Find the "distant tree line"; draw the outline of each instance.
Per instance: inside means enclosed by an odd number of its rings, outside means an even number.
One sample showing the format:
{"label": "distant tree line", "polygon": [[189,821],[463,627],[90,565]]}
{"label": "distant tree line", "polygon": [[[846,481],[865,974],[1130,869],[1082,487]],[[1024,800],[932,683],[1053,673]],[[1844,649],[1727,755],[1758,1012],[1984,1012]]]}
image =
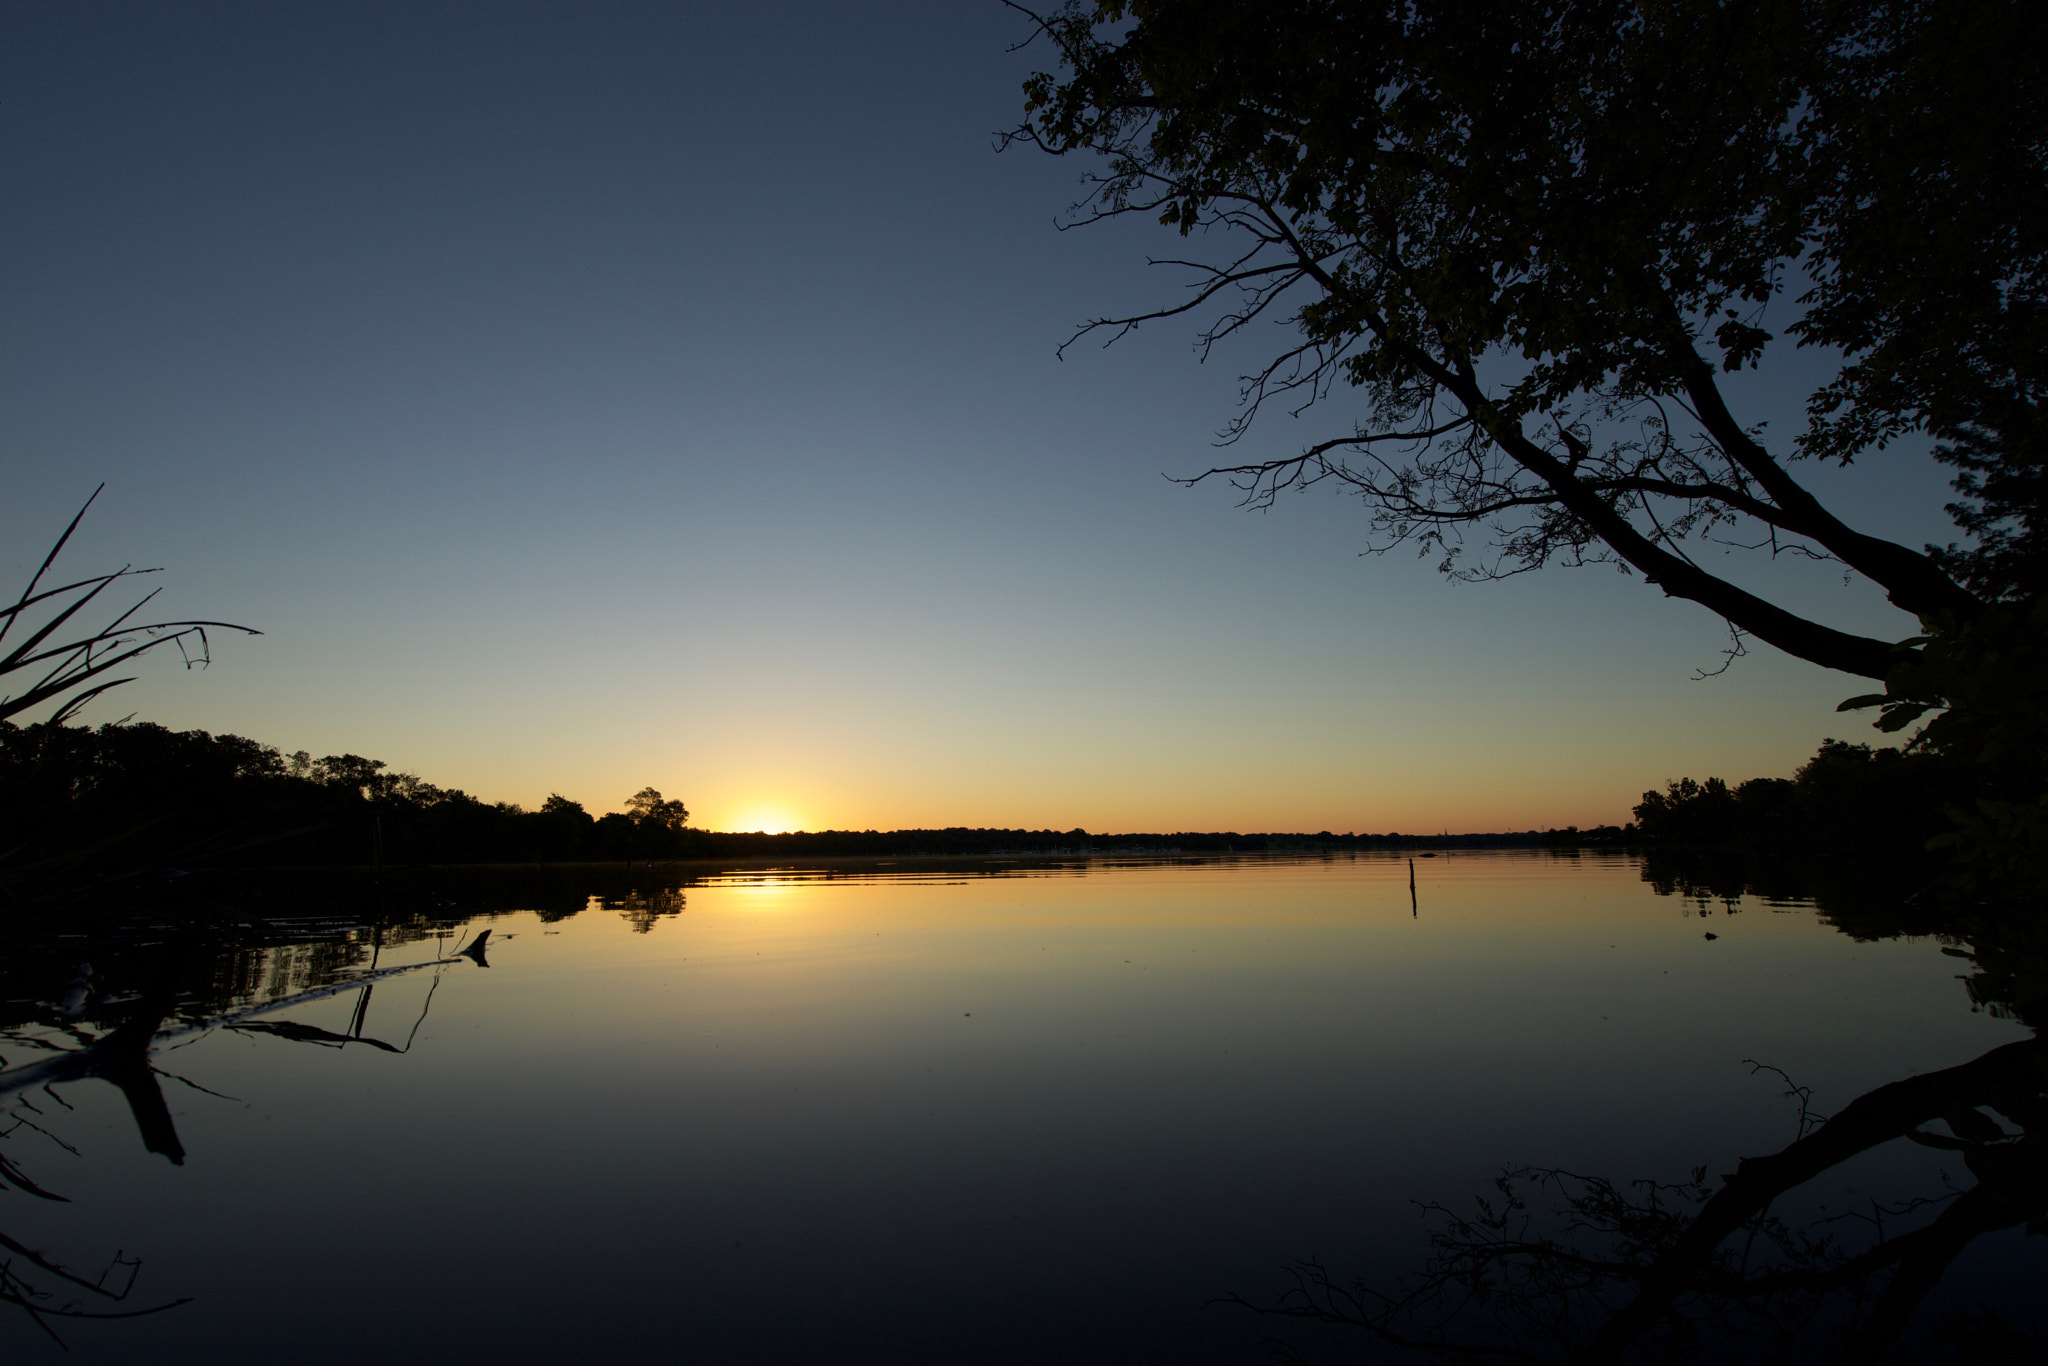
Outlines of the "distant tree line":
{"label": "distant tree line", "polygon": [[1082,830],[968,828],[760,833],[707,831],[690,827],[686,805],[648,786],[625,801],[626,811],[593,817],[580,803],[557,794],[532,811],[510,802],[488,802],[359,755],[292,753],[244,737],[142,723],[89,726],[0,724],[0,884],[47,875],[116,875],[175,867],[386,866],[723,858],[1181,852],[1193,853],[1537,845],[1540,832],[1475,835],[1202,832],[1095,834]]}
{"label": "distant tree line", "polygon": [[143,724],[0,726],[0,881],[79,871],[117,873],[161,866],[251,866],[396,864],[674,858],[693,851],[686,806],[649,787],[627,799],[625,812],[593,817],[580,803],[554,794],[535,812],[507,802],[487,802],[360,756],[292,754],[240,736]]}
{"label": "distant tree line", "polygon": [[1136,832],[1101,834],[1078,829],[1064,831],[966,827],[930,829],[799,832],[782,834],[701,832],[708,856],[744,858],[776,857],[943,856],[1032,856],[1119,854],[1304,852],[1450,848],[1510,848],[1538,846],[1544,835],[1537,831],[1455,835],[1437,834],[1298,832]]}
{"label": "distant tree line", "polygon": [[536,810],[480,799],[358,755],[291,754],[240,736],[138,724],[13,726],[0,722],[0,884],[83,873],[105,876],[176,867],[390,866],[710,859],[1212,853],[1646,845],[1660,848],[1916,856],[1972,795],[1973,774],[1948,755],[1829,741],[1789,779],[1678,779],[1642,796],[1633,826],[1485,834],[1158,832],[1125,833],[968,827],[770,833],[709,831],[690,827],[687,806],[648,786],[625,800],[625,811],[595,817],[577,801],[553,794]]}

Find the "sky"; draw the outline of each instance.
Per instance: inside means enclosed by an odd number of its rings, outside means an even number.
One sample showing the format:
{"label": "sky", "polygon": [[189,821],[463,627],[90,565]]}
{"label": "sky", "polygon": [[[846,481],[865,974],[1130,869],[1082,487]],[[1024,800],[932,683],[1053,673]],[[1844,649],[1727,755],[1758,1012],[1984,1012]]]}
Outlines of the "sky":
{"label": "sky", "polygon": [[[1250,349],[1197,361],[1185,326],[1054,354],[1079,322],[1171,298],[1179,282],[1145,260],[1184,245],[1147,223],[1058,231],[1084,166],[993,143],[1021,115],[1020,81],[1050,60],[996,0],[891,3],[104,4],[18,0],[0,18],[0,575],[21,584],[95,485],[107,485],[61,562],[76,574],[161,565],[162,614],[246,623],[261,637],[216,636],[210,668],[161,655],[84,715],[247,735],[290,751],[362,754],[480,797],[534,806],[556,791],[602,813],[652,784],[716,829],[989,826],[1096,830],[1478,831],[1621,822],[1644,790],[1679,776],[1786,776],[1824,737],[1877,738],[1834,704],[1868,685],[1759,648],[1714,679],[1727,629],[1709,613],[1607,569],[1549,570],[1498,584],[1454,585],[1405,552],[1370,556],[1362,507],[1318,490],[1251,512],[1222,487],[1169,481],[1212,466]],[[1914,544],[1953,537],[1925,449],[1901,446],[1849,468],[1799,472],[1852,526]],[[1916,626],[1836,567],[1734,556],[1712,567],[1838,627],[1896,640]],[[1797,354],[1737,383],[1738,414],[1789,438],[1822,359]],[[1298,419],[1264,416],[1229,461],[1284,455],[1349,423],[1343,397]]]}

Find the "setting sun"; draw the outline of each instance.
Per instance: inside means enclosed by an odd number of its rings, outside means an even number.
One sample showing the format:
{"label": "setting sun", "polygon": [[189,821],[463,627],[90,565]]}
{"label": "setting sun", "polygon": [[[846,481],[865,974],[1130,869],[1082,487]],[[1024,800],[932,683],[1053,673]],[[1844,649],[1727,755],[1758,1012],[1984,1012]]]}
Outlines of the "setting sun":
{"label": "setting sun", "polygon": [[797,816],[783,808],[771,806],[755,806],[742,809],[732,820],[729,828],[737,831],[781,834],[804,829],[803,823]]}

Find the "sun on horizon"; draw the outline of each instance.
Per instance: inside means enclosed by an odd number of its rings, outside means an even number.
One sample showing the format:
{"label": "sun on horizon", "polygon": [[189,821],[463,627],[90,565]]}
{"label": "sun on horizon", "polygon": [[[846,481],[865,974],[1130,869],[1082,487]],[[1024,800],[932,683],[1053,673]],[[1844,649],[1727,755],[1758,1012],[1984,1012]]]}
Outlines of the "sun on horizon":
{"label": "sun on horizon", "polygon": [[757,805],[743,808],[735,815],[719,821],[715,827],[737,833],[785,834],[806,828],[801,818],[785,808],[767,805]]}

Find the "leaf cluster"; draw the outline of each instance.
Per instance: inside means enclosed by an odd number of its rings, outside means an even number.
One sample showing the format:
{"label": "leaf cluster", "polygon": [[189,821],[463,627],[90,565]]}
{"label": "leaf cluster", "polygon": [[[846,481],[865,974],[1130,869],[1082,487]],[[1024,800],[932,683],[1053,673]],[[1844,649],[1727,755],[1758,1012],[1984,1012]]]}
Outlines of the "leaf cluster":
{"label": "leaf cluster", "polygon": [[1949,808],[1952,826],[1934,841],[1964,862],[1965,885],[1999,895],[2035,899],[2048,894],[2048,595],[2026,601],[2000,602],[1969,622],[1937,618],[1929,635],[1907,642],[1882,691],[1844,700],[1840,710],[1878,710],[1877,728],[1894,733],[1925,721],[1910,747],[1966,766],[1972,777],[1971,792]]}

